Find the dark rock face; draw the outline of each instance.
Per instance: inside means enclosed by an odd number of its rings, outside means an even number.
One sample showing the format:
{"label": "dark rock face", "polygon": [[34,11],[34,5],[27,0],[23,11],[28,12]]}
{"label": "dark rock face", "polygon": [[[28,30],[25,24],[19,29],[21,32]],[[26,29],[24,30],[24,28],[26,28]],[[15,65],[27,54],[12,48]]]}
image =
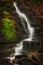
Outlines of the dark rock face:
{"label": "dark rock face", "polygon": [[11,65],[13,64],[9,63],[9,60],[5,59],[0,59],[0,64],[3,65]]}
{"label": "dark rock face", "polygon": [[38,50],[38,47],[40,47],[40,43],[38,42],[32,41],[28,42],[30,41],[24,41],[23,45],[24,47],[23,46],[24,51],[33,51],[31,52],[36,51]]}
{"label": "dark rock face", "polygon": [[[21,11],[21,12],[25,13],[30,20],[31,26],[35,28],[35,33],[33,41],[31,42],[24,41],[23,44],[24,48],[23,46],[23,55],[21,56],[16,57],[16,59],[20,59],[16,62],[20,65],[30,65],[28,64],[33,65],[43,65],[43,12],[42,14],[43,10],[43,1],[41,0],[36,1],[38,0],[24,0],[26,1],[23,0],[0,0],[0,65],[13,65],[9,62],[10,61],[6,59],[2,59],[5,58],[15,51],[16,50],[12,50],[13,46],[14,48],[16,44],[22,40],[26,38],[28,38],[28,36],[23,27],[22,22],[17,14],[17,11],[16,13],[15,9],[13,5],[13,2],[15,1],[19,4],[17,4]],[[2,21],[3,19],[3,18],[7,17],[14,21],[15,21],[15,26],[17,37],[15,40],[11,41],[9,41],[5,39],[4,38],[1,31],[2,31],[3,25]],[[35,63],[28,58],[27,59],[27,55],[24,55],[28,53],[26,52],[32,52],[35,51],[33,52],[38,51],[39,55],[40,53],[40,58],[39,59],[41,60]],[[3,14],[3,11],[6,11],[10,14],[5,15],[7,14]],[[25,24],[27,30],[27,26],[25,21],[24,25]],[[36,60],[33,56],[32,58],[35,60]],[[23,60],[20,60],[21,59]]]}

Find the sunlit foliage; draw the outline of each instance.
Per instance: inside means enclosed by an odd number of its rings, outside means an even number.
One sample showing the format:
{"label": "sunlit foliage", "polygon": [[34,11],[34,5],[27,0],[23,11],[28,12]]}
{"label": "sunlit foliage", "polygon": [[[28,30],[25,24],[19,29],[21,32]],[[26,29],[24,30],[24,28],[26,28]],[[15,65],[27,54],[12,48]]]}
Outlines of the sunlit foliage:
{"label": "sunlit foliage", "polygon": [[14,27],[14,22],[8,18],[4,18],[3,21],[3,28],[2,33],[3,31],[4,36],[7,40],[11,40],[15,38],[16,36],[16,31]]}

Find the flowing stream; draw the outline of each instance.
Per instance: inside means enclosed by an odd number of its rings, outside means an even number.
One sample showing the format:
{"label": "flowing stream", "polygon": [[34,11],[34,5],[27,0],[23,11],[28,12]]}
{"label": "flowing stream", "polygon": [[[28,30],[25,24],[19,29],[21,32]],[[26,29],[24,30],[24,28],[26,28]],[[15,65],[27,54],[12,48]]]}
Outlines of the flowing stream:
{"label": "flowing stream", "polygon": [[17,55],[22,55],[23,46],[23,42],[26,41],[30,41],[31,42],[33,40],[34,36],[34,29],[35,28],[31,27],[30,22],[25,14],[21,12],[19,8],[18,7],[16,2],[13,3],[17,13],[23,25],[24,29],[26,32],[27,34],[27,28],[26,30],[25,25],[23,19],[26,21],[29,34],[28,33],[28,38],[22,40],[20,43],[16,44],[16,47],[12,48],[16,51],[10,55],[11,56],[6,58],[9,59],[10,59],[10,63],[12,63],[12,60],[15,59],[16,54]]}

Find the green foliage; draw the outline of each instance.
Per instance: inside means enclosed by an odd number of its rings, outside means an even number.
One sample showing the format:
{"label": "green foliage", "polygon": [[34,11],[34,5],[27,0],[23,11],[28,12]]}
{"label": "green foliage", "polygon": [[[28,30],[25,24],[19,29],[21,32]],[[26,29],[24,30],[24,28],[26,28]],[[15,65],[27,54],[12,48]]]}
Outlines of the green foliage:
{"label": "green foliage", "polygon": [[14,24],[10,19],[6,18],[3,20],[4,24],[4,28],[10,29],[11,28],[15,25]]}
{"label": "green foliage", "polygon": [[5,38],[8,40],[12,40],[12,39],[16,38],[16,31],[14,27],[14,22],[8,18],[5,18],[3,21],[3,30],[2,30]]}

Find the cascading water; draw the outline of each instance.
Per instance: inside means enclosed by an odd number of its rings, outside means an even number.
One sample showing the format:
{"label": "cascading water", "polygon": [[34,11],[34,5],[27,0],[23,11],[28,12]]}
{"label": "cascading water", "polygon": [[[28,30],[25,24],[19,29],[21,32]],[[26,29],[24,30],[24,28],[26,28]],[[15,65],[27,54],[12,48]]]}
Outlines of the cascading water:
{"label": "cascading water", "polygon": [[[14,2],[14,6],[18,15],[19,15],[20,20],[21,20],[25,30],[27,33],[26,27],[25,29],[25,24],[23,23],[23,19],[26,21],[28,29],[29,35],[28,33],[28,38],[21,41],[20,43],[16,44],[16,47],[12,48],[16,51],[14,53],[10,55],[11,56],[6,58],[11,60],[10,61],[12,64],[12,60],[15,59],[16,54],[17,55],[22,55],[23,45],[23,41],[32,41],[33,39],[34,33],[34,29],[35,28],[31,27],[30,22],[25,14],[20,11],[18,7],[16,2]],[[13,57],[12,58],[12,56],[13,56]]]}

